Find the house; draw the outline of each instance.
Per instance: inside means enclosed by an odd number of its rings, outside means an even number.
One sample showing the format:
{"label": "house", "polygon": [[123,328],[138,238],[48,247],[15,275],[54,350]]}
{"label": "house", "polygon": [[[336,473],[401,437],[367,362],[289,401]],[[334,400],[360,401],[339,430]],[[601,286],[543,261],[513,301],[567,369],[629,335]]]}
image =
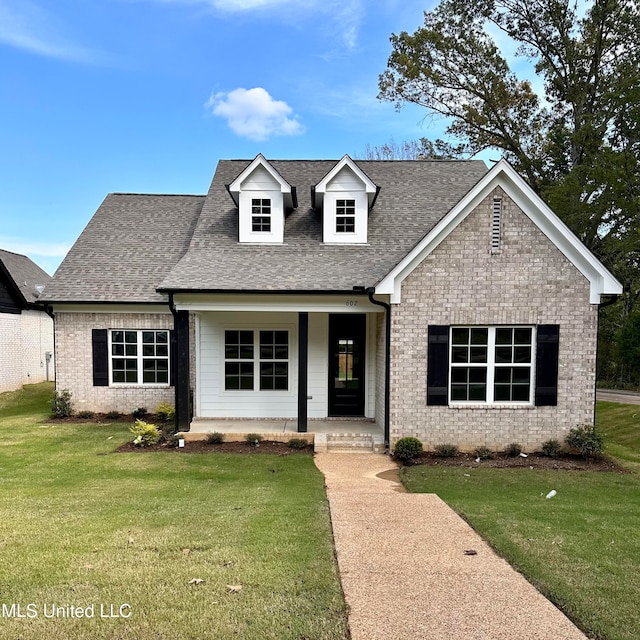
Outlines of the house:
{"label": "house", "polygon": [[162,401],[175,403],[178,429],[188,430],[192,420],[280,418],[295,421],[299,432],[313,431],[314,421],[348,416],[375,421],[391,445],[401,436],[415,436],[428,446],[451,442],[463,448],[503,446],[514,441],[531,450],[549,438],[561,439],[572,426],[593,422],[598,305],[609,296],[621,294],[621,285],[503,160],[488,170],[482,161],[355,161],[346,155],[339,161],[293,160],[269,161],[260,154],[254,160],[220,160],[206,196],[109,194],[58,269],[45,294],[55,314],[58,387],[70,389],[77,409],[130,411],[139,406],[152,408]]}
{"label": "house", "polygon": [[50,281],[51,277],[26,256],[0,249],[0,392],[18,389],[24,384],[52,380],[54,375],[54,366],[52,360],[54,350],[53,339],[53,319],[45,312],[45,305],[38,300],[45,286]]}

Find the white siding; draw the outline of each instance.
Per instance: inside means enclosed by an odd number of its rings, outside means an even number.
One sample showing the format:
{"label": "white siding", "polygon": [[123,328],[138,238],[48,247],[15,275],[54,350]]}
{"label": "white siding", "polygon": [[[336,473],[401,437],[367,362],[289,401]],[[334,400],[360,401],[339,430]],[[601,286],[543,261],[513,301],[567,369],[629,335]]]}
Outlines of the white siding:
{"label": "white siding", "polygon": [[[286,418],[295,419],[297,414],[298,368],[297,346],[298,342],[298,314],[287,312],[204,312],[199,314],[197,359],[198,375],[196,406],[198,417],[211,418]],[[289,331],[290,356],[289,361],[289,389],[285,391],[224,391],[224,331],[228,329],[285,329]],[[329,313],[309,313],[308,375],[308,418],[325,419],[328,414],[328,335]],[[375,418],[375,371],[376,349],[375,314],[368,314],[366,349],[366,390],[365,413],[367,417]]]}
{"label": "white siding", "polygon": [[350,168],[343,167],[327,185],[327,191],[364,191],[364,184],[353,172]]}

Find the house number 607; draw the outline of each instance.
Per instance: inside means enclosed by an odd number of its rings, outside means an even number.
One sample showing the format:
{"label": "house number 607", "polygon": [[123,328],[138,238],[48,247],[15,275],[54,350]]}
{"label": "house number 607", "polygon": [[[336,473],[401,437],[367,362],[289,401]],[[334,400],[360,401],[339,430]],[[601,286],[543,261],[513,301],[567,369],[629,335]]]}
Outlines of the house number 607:
{"label": "house number 607", "polygon": [[346,302],[346,306],[349,307],[354,307],[358,306],[358,301],[356,300],[347,300]]}

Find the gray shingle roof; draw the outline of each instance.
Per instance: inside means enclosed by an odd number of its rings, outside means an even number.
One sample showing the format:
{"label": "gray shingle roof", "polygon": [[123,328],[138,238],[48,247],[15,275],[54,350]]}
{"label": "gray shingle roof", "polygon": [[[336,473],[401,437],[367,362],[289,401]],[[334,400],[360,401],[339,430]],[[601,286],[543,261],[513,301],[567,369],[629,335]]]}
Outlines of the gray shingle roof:
{"label": "gray shingle roof", "polygon": [[36,287],[45,286],[50,282],[51,278],[46,272],[25,255],[14,253],[0,249],[0,259],[18,289],[28,304],[35,304],[40,294]]}
{"label": "gray shingle roof", "polygon": [[488,170],[482,161],[356,161],[362,169],[380,188],[380,193],[369,215],[368,245],[326,245],[322,243],[321,212],[312,209],[310,191],[338,161],[293,160],[269,161],[284,179],[297,188],[298,208],[286,218],[284,245],[238,244],[238,211],[225,187],[233,181],[251,161],[247,160],[225,160],[219,162],[207,196],[173,196],[112,194],[107,197],[74,245],[47,287],[44,297],[51,302],[161,302],[167,299],[155,289],[182,291],[350,291],[355,286],[373,286],[385,276]]}
{"label": "gray shingle roof", "polygon": [[249,163],[245,161],[220,161],[188,251],[160,284],[161,289],[185,290],[322,291],[350,291],[355,286],[373,286],[387,274],[406,254],[461,198],[487,170],[482,161],[357,161],[358,166],[380,187],[380,193],[369,216],[368,245],[341,246],[322,244],[321,212],[311,209],[310,189],[330,171],[337,161],[269,161],[282,177],[297,188],[299,206],[286,220],[284,245],[238,245],[238,212],[225,188]]}
{"label": "gray shingle roof", "polygon": [[187,250],[205,196],[170,195],[109,194],[103,202],[59,267],[43,296],[47,301],[70,302],[165,302],[167,297],[156,292],[156,287]]}

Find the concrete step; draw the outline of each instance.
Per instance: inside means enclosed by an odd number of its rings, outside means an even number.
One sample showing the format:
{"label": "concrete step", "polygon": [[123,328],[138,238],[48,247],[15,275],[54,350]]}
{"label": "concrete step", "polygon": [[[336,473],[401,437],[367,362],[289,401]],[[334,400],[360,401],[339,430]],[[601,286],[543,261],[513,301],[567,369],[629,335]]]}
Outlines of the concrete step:
{"label": "concrete step", "polygon": [[351,453],[384,453],[384,444],[381,438],[369,434],[355,433],[342,433],[338,434],[315,434],[314,452]]}

